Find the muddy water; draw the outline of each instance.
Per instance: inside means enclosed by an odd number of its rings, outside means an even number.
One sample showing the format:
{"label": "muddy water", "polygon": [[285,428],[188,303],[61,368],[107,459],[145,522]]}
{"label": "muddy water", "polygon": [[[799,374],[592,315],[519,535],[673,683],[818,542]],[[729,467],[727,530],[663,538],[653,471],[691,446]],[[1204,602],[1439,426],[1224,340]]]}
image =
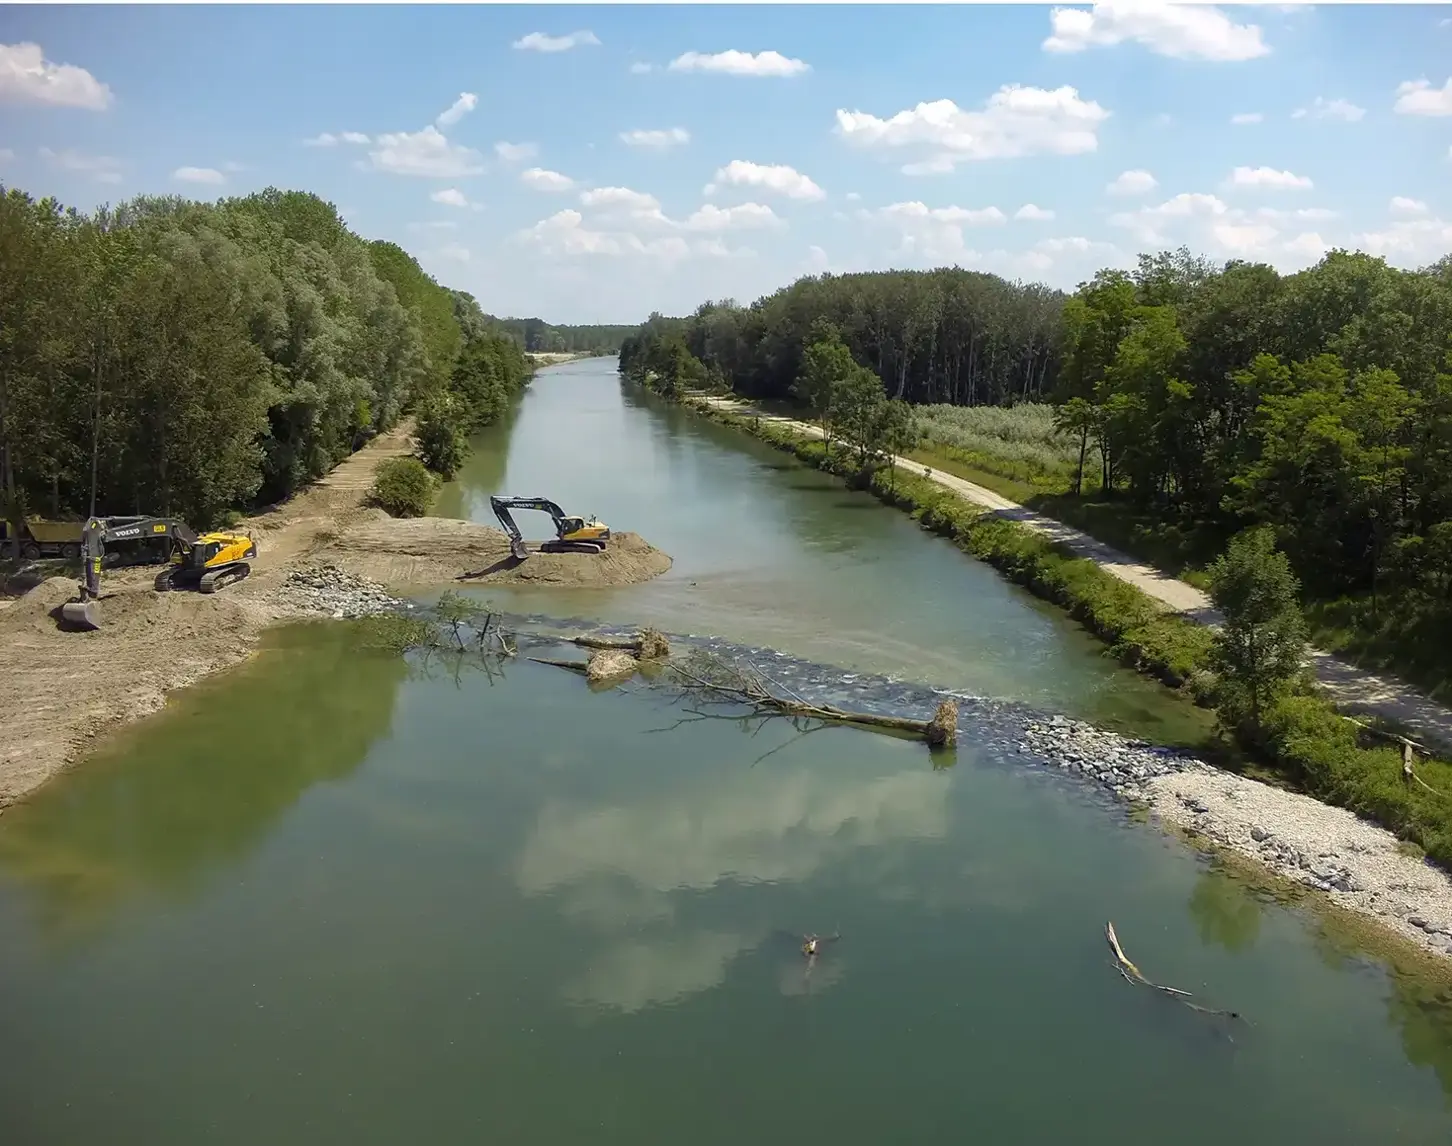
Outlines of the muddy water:
{"label": "muddy water", "polygon": [[[458,481],[445,489],[436,512],[495,524],[488,500],[490,493],[548,496],[570,513],[595,513],[613,527],[637,532],[675,558],[671,572],[643,585],[583,593],[489,589],[487,597],[506,609],[658,625],[662,630],[717,635],[848,668],[898,675],[980,695],[1015,698],[1171,742],[1195,742],[1206,734],[1209,719],[1103,656],[1103,646],[1057,612],[895,511],[750,437],[668,405],[617,378],[615,358],[600,358],[542,370],[507,423],[483,435]],[[529,539],[549,536],[549,518],[541,513],[520,513],[516,519]]]}
{"label": "muddy water", "polygon": [[[548,611],[683,618],[686,627],[867,669],[922,677],[1014,701],[966,706],[961,747],[952,760],[930,759],[920,745],[863,732],[692,718],[649,687],[592,694],[575,675],[522,660],[493,673],[454,657],[405,662],[356,647],[346,625],[274,632],[260,658],[189,693],[0,820],[0,1098],[6,1145],[477,1142],[920,1142],[958,1133],[991,1142],[1442,1144],[1452,1137],[1452,997],[1429,981],[1397,976],[1126,816],[1108,797],[1015,751],[1025,704],[1164,720],[1162,701],[1104,663],[1075,633],[968,562],[874,506],[840,509],[850,498],[721,432],[685,423],[577,366],[541,377],[497,454],[482,453],[453,495],[477,515],[489,490],[545,494],[656,539],[681,558],[669,581]],[[1250,1020],[1221,1023],[1121,980],[1109,963],[1101,929],[1108,918],[1145,974]],[[630,452],[597,459],[594,485],[551,486],[542,450],[583,483],[593,442],[609,427],[636,426]],[[816,620],[772,619],[726,578],[711,579],[711,552],[746,585],[770,586]],[[803,932],[841,932],[810,967],[797,950]],[[571,397],[551,411],[570,448],[550,444],[545,405],[556,380]],[[829,584],[829,571],[875,591],[859,600]],[[741,503],[720,482],[733,471],[760,505]],[[631,459],[655,478],[611,477]],[[854,573],[859,560],[898,572]]]}

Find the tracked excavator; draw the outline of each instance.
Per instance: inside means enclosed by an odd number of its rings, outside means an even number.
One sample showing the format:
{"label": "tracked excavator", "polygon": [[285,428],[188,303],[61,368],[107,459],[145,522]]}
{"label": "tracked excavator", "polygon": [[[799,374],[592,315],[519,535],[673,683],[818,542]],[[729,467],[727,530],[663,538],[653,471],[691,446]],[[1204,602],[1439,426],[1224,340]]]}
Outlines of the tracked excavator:
{"label": "tracked excavator", "polygon": [[508,497],[490,496],[491,507],[509,536],[511,553],[516,560],[523,560],[531,554],[510,512],[511,509],[526,509],[547,512],[552,517],[557,537],[539,544],[539,552],[576,552],[599,553],[604,551],[611,534],[608,526],[594,518],[566,515],[557,503],[542,497]]}
{"label": "tracked excavator", "polygon": [[100,628],[97,611],[102,563],[107,544],[122,541],[165,538],[171,542],[171,557],[168,566],[157,575],[154,586],[158,592],[191,587],[205,594],[214,592],[249,575],[249,561],[257,556],[256,542],[247,534],[227,531],[197,533],[185,523],[171,518],[142,516],[90,518],[84,528],[81,543],[85,577],[79,586],[78,599],[62,605],[62,617],[74,627],[91,630]]}

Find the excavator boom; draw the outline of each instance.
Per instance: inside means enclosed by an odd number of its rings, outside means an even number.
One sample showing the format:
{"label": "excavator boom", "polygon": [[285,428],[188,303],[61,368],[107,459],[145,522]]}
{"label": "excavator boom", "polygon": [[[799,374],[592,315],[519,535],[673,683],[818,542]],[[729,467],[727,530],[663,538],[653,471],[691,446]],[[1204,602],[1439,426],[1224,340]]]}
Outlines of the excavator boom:
{"label": "excavator boom", "polygon": [[565,514],[558,504],[544,497],[503,497],[490,495],[491,506],[509,538],[512,557],[521,561],[527,558],[530,552],[510,511],[514,509],[538,510],[550,514],[555,527],[555,538],[540,545],[541,552],[578,552],[599,553],[604,551],[610,535],[609,527],[592,516],[588,519]]}

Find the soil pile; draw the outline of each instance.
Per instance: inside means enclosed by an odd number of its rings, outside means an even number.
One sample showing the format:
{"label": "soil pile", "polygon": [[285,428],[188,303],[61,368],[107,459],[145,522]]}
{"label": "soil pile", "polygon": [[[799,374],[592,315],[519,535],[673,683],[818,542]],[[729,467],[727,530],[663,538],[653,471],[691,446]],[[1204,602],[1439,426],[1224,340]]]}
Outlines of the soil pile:
{"label": "soil pile", "polygon": [[522,562],[512,557],[507,536],[502,531],[468,521],[440,518],[393,519],[381,514],[368,514],[315,554],[353,573],[395,588],[420,587],[451,583],[537,585],[590,588],[633,584],[651,579],[670,569],[671,558],[633,533],[613,533],[604,553],[542,553],[530,542],[531,555]]}

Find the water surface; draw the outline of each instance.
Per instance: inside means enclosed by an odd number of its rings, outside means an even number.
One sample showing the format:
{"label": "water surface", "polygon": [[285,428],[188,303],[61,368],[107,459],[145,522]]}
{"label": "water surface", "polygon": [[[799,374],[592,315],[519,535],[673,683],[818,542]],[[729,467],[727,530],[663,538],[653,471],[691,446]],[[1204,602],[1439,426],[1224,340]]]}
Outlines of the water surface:
{"label": "water surface", "polygon": [[[0,1086],[9,1142],[210,1143],[580,1142],[924,1141],[950,1133],[1014,1142],[1183,1142],[1443,1143],[1452,1132],[1445,1014],[1325,944],[1300,916],[1256,899],[1083,784],[1014,755],[1016,709],[976,708],[952,768],[937,767],[920,744],[853,730],[691,721],[658,690],[591,693],[575,675],[523,661],[490,676],[443,657],[403,675],[398,661],[344,649],[337,631],[307,627],[275,636],[263,657],[123,737],[111,751],[0,820]],[[1208,1020],[1116,976],[1101,935],[1107,917],[1145,972],[1250,1017],[1250,1026]],[[278,691],[306,689],[320,716],[354,723],[332,746]],[[842,933],[810,971],[796,948],[805,931]]]}

